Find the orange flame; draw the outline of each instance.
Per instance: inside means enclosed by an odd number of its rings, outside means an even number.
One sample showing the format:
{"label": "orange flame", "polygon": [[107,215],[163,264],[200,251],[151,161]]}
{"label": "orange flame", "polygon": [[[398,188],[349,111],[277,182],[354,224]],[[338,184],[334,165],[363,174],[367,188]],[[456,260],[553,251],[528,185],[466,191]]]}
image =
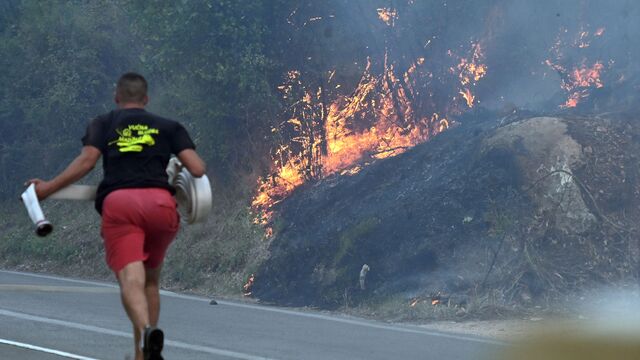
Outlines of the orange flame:
{"label": "orange flame", "polygon": [[[430,116],[416,115],[413,102],[417,95],[416,80],[419,76],[431,78],[433,74],[422,71],[426,59],[420,56],[404,72],[397,75],[394,65],[389,63],[387,51],[385,53],[383,71],[378,75],[373,74],[371,60],[367,58],[367,65],[354,91],[348,96],[340,95],[333,101],[325,105],[324,99],[326,90],[306,88],[300,79],[300,71],[292,70],[287,73],[284,84],[278,87],[284,98],[291,104],[288,110],[288,119],[272,132],[278,137],[286,129],[292,136],[272,153],[273,169],[270,176],[260,179],[257,193],[251,206],[261,214],[255,221],[264,225],[268,224],[273,215],[273,206],[282,200],[307,181],[322,178],[335,173],[351,175],[360,171],[363,162],[395,156],[445,130],[452,124],[449,118],[434,112]],[[486,75],[486,66],[481,63],[484,56],[480,44],[473,44],[469,60],[461,58],[454,74],[465,88],[459,92],[465,100],[468,108],[473,107],[475,98],[470,89]],[[452,114],[459,114],[463,111],[455,104],[451,104],[451,109],[443,109]],[[335,70],[326,74],[329,82],[334,78]],[[386,12],[378,11],[385,16]]]}
{"label": "orange flame", "polygon": [[391,26],[395,25],[394,24],[395,19],[398,17],[397,12],[395,9],[385,8],[378,8],[377,11],[379,19],[383,21],[386,25]]}
{"label": "orange flame", "polygon": [[570,88],[585,87],[592,87],[600,88],[604,86],[601,80],[600,76],[604,66],[601,62],[597,62],[590,67],[583,64],[579,67],[575,68],[572,73],[571,76],[572,83],[568,87]]}
{"label": "orange flame", "polygon": [[[469,58],[460,58],[457,67],[449,69],[451,73],[457,73],[460,84],[462,87],[459,91],[459,93],[465,101],[468,108],[472,108],[474,106],[475,96],[470,89],[473,86],[485,76],[487,72],[487,66],[483,63],[485,56],[480,43],[472,43],[472,51]],[[453,57],[454,55],[452,51],[449,51],[448,54]]]}
{"label": "orange flame", "polygon": [[473,107],[474,103],[475,97],[468,88],[464,88],[466,89],[462,90],[459,92],[463,97],[466,101],[468,107],[471,108]]}
{"label": "orange flame", "polygon": [[584,63],[579,66],[574,68],[569,72],[564,68],[559,65],[552,64],[548,59],[547,64],[565,76],[562,80],[561,87],[569,94],[566,102],[561,106],[567,108],[576,107],[581,100],[589,96],[589,88],[602,88],[604,84],[601,78],[602,71],[604,70],[604,65],[599,61],[590,66],[588,66]]}
{"label": "orange flame", "polygon": [[[307,136],[294,137],[294,141],[310,149],[301,155],[312,155],[321,174],[325,176],[348,169],[363,158],[380,159],[398,155],[407,149],[448,128],[449,122],[437,114],[419,121],[417,126],[400,127],[400,119],[413,117],[413,109],[405,91],[400,87],[391,65],[385,65],[385,72],[380,76],[371,75],[371,63],[369,59],[366,68],[356,89],[350,96],[341,96],[324,110],[326,118],[322,131],[324,139],[311,131],[306,135],[313,135],[314,141]],[[262,210],[257,222],[266,224],[271,217],[271,207],[284,198],[307,180],[305,173],[311,177],[315,176],[306,171],[310,164],[305,160],[305,156],[283,156],[290,150],[290,146],[284,145],[275,151],[274,162],[275,171],[268,177],[260,180],[257,194],[252,203],[253,207]],[[307,121],[303,118],[311,114],[303,112],[284,122],[298,131],[302,131]],[[323,96],[320,92],[313,94],[307,90],[296,104],[311,108],[315,100]],[[354,120],[375,116],[375,122],[368,128],[357,130],[353,127]],[[424,59],[420,57],[402,77],[406,80],[410,78],[416,67],[424,63]],[[285,97],[295,92],[292,85],[283,85],[279,87]],[[287,75],[287,81],[298,83],[299,71],[290,71]],[[319,150],[324,146],[324,154]],[[360,170],[348,171],[352,174]]]}
{"label": "orange flame", "polygon": [[[449,123],[447,119],[441,119],[439,123],[439,132],[443,132],[445,130],[449,128]],[[436,115],[438,114],[433,114]]]}
{"label": "orange flame", "polygon": [[485,57],[480,43],[472,44],[472,54],[470,59],[465,58],[461,58],[457,68],[461,85],[465,86],[470,84],[474,84],[485,76],[487,72],[487,68],[485,64],[482,63]]}
{"label": "orange flame", "polygon": [[573,69],[567,81],[563,80],[562,88],[569,92],[569,96],[568,99],[562,107],[569,108],[576,107],[582,98],[588,97],[588,89],[593,87],[598,88],[602,88],[604,85],[601,79],[601,74],[605,66],[601,62],[597,62],[591,66],[582,65]]}
{"label": "orange flame", "polygon": [[[601,88],[605,85],[601,77],[605,67],[601,61],[596,61],[591,65],[587,65],[587,60],[585,57],[578,66],[574,66],[569,69],[561,64],[564,55],[562,51],[563,41],[558,35],[558,39],[550,50],[555,54],[556,60],[546,59],[546,65],[557,71],[561,78],[561,88],[568,94],[567,99],[561,108],[572,108],[577,106],[581,100],[589,96],[591,88]],[[575,48],[582,49],[589,47],[591,44],[592,37],[589,32],[581,29],[571,46]],[[604,32],[606,28],[599,28],[593,33],[593,37],[600,37]],[[567,33],[568,29],[561,29],[560,34]]]}

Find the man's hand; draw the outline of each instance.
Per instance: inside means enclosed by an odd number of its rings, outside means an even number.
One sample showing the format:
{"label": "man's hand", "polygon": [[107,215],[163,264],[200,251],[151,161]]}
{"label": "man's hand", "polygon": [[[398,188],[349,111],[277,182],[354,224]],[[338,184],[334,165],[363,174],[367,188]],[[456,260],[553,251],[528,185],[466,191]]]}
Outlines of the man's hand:
{"label": "man's hand", "polygon": [[39,200],[43,200],[52,194],[65,187],[74,183],[83,177],[92,170],[101,155],[100,150],[92,146],[84,146],[81,151],[81,152],[68,166],[65,170],[53,179],[49,181],[45,181],[40,179],[32,179],[26,182],[24,185],[35,184],[35,189]]}
{"label": "man's hand", "polygon": [[56,191],[50,182],[46,181],[37,178],[35,179],[31,179],[25,182],[25,186],[29,186],[31,184],[35,184],[35,190],[38,200],[44,200],[49,196]]}

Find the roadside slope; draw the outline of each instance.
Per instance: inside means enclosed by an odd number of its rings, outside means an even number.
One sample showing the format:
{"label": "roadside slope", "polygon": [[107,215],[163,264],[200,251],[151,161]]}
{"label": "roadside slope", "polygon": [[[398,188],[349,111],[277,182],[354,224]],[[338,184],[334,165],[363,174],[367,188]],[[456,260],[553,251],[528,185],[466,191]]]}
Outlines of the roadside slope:
{"label": "roadside slope", "polygon": [[[254,291],[261,300],[299,306],[308,305],[332,308],[384,302],[392,298],[431,308],[433,299],[460,310],[457,315],[466,316],[468,309],[504,313],[503,309],[543,307],[598,284],[620,284],[633,279],[638,257],[635,225],[640,219],[637,155],[640,148],[640,127],[634,116],[620,114],[604,117],[559,118],[549,117],[474,118],[397,157],[380,161],[351,176],[337,176],[302,188],[280,205],[270,256],[258,273]],[[366,276],[366,289],[360,289],[359,274],[364,263],[372,269]]]}

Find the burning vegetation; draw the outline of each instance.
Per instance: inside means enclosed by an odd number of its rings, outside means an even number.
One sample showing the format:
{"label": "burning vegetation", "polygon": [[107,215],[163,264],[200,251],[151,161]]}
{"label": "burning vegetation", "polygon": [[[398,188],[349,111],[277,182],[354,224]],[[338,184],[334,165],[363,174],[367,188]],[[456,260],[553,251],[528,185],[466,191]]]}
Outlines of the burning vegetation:
{"label": "burning vegetation", "polygon": [[[600,28],[591,34],[587,31],[582,30],[578,32],[573,41],[568,41],[566,36],[570,32],[566,29],[561,29],[556,42],[550,50],[554,56],[554,60],[548,59],[545,62],[549,67],[558,72],[561,79],[561,87],[567,94],[567,101],[561,106],[564,108],[572,108],[577,106],[580,101],[590,95],[590,90],[605,87],[601,76],[605,68],[601,60],[589,61],[586,56],[582,57],[578,64],[566,64],[572,60],[568,60],[563,50],[568,46],[574,49],[586,49],[590,47],[592,40],[597,40],[604,34],[605,28]],[[608,60],[609,67],[614,64],[614,60]]]}
{"label": "burning vegetation", "polygon": [[[459,118],[472,111],[483,101],[483,81],[501,76],[501,68],[490,66],[491,50],[499,53],[500,47],[494,41],[496,31],[493,24],[503,11],[497,4],[488,14],[489,24],[484,34],[472,34],[456,46],[451,42],[436,46],[440,36],[436,34],[427,37],[418,56],[407,62],[407,56],[397,44],[403,42],[398,28],[405,27],[403,15],[419,5],[410,2],[398,8],[371,8],[371,12],[384,27],[381,31],[385,45],[380,53],[371,52],[361,63],[362,71],[358,81],[351,85],[336,66],[320,72],[298,69],[289,70],[278,88],[282,97],[281,122],[271,129],[277,144],[271,151],[272,163],[270,173],[260,179],[252,206],[257,215],[256,221],[266,226],[268,235],[273,234],[269,224],[273,218],[273,207],[286,198],[296,189],[306,183],[315,182],[335,174],[353,175],[377,160],[396,156],[455,125]],[[577,31],[570,31],[568,27],[561,27],[541,56],[549,56],[540,60],[552,73],[537,68],[530,74],[546,79],[556,74],[555,87],[566,94],[566,99],[555,109],[574,108],[594,91],[606,85],[604,73],[615,65],[614,59],[593,58],[607,32],[605,26],[586,31],[583,24]],[[309,28],[311,22],[335,21],[335,15],[305,17],[297,7],[288,17],[288,23],[294,28],[298,17],[300,25],[298,32]],[[508,106],[509,100],[502,96],[501,100]]]}
{"label": "burning vegetation", "polygon": [[[353,26],[336,12],[309,26],[315,8],[299,9],[288,18],[294,31],[323,33],[320,49],[338,49],[328,55],[312,51],[285,72],[280,87],[282,110],[272,133],[278,144],[272,149],[270,173],[262,178],[252,205],[271,236],[270,257],[259,271],[261,280],[254,284],[254,293],[262,299],[286,304],[337,307],[402,295],[404,308],[454,308],[467,317],[469,307],[536,305],[558,298],[598,278],[611,283],[631,278],[640,260],[632,225],[640,216],[634,204],[639,204],[638,168],[624,164],[639,145],[633,139],[640,131],[630,117],[621,116],[617,88],[638,88],[632,57],[611,44],[623,27],[596,13],[608,11],[590,0],[581,2],[577,13],[571,4],[546,5],[523,1],[471,2],[432,4],[405,1],[390,7],[369,7],[368,27],[377,35],[357,49],[359,56],[338,62],[331,57],[347,56],[344,47],[332,44],[335,28]],[[366,287],[361,282],[362,264],[371,264]],[[589,112],[595,110],[619,114],[600,118]],[[622,194],[612,207],[605,205],[614,194]]]}
{"label": "burning vegetation", "polygon": [[[271,131],[279,140],[279,144],[272,152],[272,173],[260,180],[257,192],[252,204],[259,214],[258,222],[267,225],[271,220],[273,206],[287,197],[298,187],[307,182],[320,180],[334,174],[355,174],[363,167],[378,159],[393,157],[447,129],[455,123],[454,119],[474,107],[477,102],[473,90],[486,75],[487,71],[481,44],[471,42],[467,56],[459,56],[450,50],[446,53],[453,62],[446,72],[436,75],[425,57],[418,57],[404,69],[399,69],[397,63],[391,60],[393,50],[387,47],[380,59],[367,58],[363,72],[355,88],[350,94],[345,95],[337,91],[347,87],[335,81],[336,69],[328,71],[323,75],[325,82],[321,85],[310,85],[299,70],[288,70],[283,83],[278,88],[286,105],[282,115],[283,121]],[[399,15],[396,9],[382,8],[377,10],[379,19],[392,29]],[[434,77],[438,82],[449,81],[454,85],[449,91],[453,96],[435,95]],[[375,63],[379,64],[379,72],[374,72]],[[269,227],[266,234],[272,234]]]}

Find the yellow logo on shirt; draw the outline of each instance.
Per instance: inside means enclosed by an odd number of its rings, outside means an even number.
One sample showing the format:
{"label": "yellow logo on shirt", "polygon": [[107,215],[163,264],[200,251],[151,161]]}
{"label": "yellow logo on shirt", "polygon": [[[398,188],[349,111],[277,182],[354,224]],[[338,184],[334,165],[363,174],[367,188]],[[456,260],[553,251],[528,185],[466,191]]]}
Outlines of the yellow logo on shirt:
{"label": "yellow logo on shirt", "polygon": [[155,145],[155,139],[151,136],[159,134],[159,130],[154,128],[150,128],[146,125],[138,124],[134,125],[129,125],[124,129],[117,129],[116,131],[119,136],[117,140],[109,142],[109,145],[116,144],[119,152],[141,152],[143,149],[143,145],[151,146]]}

